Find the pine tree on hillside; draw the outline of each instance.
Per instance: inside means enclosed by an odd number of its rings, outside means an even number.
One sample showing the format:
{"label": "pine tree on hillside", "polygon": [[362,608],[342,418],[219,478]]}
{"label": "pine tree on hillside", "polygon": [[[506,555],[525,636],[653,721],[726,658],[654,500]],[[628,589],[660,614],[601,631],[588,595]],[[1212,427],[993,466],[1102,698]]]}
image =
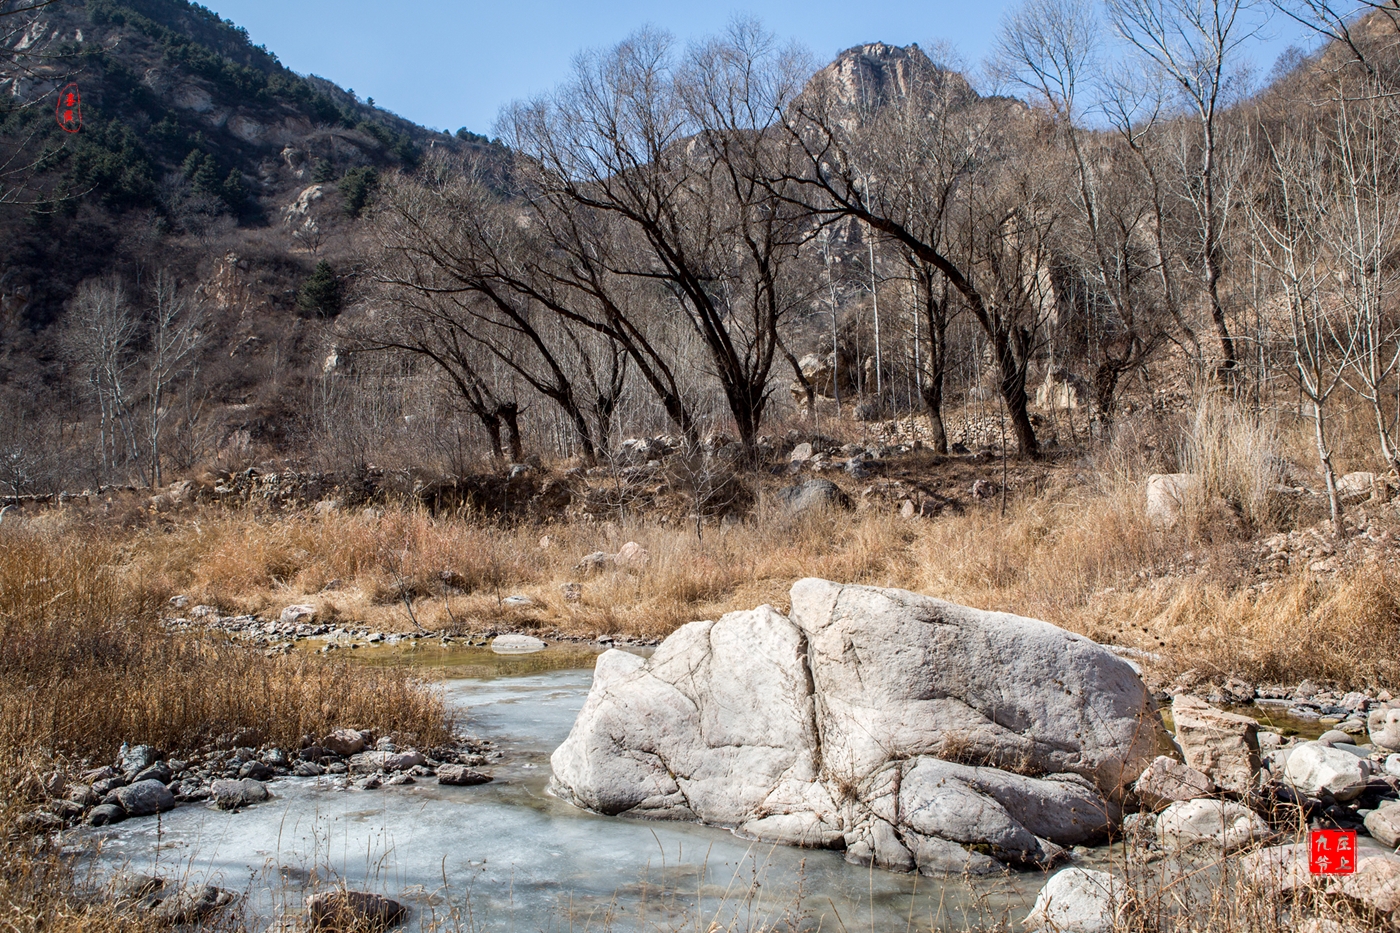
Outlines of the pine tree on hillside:
{"label": "pine tree on hillside", "polygon": [[312,314],[322,317],[334,317],[341,309],[343,299],[340,282],[333,269],[327,261],[322,260],[317,265],[313,273],[303,284],[298,294],[298,306],[305,314]]}

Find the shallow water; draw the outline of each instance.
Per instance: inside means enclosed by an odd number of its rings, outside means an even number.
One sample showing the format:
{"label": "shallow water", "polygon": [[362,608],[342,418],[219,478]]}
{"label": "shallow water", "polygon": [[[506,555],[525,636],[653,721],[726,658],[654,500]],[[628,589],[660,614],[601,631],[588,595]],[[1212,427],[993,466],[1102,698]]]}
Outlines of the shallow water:
{"label": "shallow water", "polygon": [[[852,866],[838,853],[761,845],[709,826],[603,817],[579,810],[546,793],[550,753],[566,736],[590,686],[593,653],[559,650],[492,661],[479,651],[448,651],[424,672],[478,669],[477,676],[446,679],[443,686],[452,702],[465,708],[469,731],[495,742],[505,754],[488,786],[456,788],[427,783],[369,791],[345,790],[329,779],[283,779],[270,784],[274,800],[234,814],[195,805],[180,807],[159,819],[134,819],[91,836],[103,840],[98,866],[214,884],[244,892],[250,913],[271,922],[282,912],[297,909],[304,891],[331,879],[396,897],[415,907],[415,923],[454,917],[464,928],[509,931],[708,929],[714,919],[747,931],[798,918],[804,927],[825,930],[963,929],[972,922],[1023,915],[1044,879],[1038,872],[976,882],[975,892],[961,879],[944,882]],[[376,662],[402,663],[387,654]]]}

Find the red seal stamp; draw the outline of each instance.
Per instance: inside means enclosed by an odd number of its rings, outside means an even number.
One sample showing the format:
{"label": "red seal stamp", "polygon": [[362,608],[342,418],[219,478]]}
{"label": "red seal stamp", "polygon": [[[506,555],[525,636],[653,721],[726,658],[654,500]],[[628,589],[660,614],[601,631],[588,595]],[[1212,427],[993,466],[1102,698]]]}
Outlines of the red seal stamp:
{"label": "red seal stamp", "polygon": [[1356,871],[1357,832],[1353,831],[1333,830],[1314,830],[1310,832],[1309,871],[1315,874],[1350,874]]}
{"label": "red seal stamp", "polygon": [[81,128],[82,123],[81,102],[81,95],[77,83],[69,83],[58,95],[55,113],[56,121],[63,130],[70,133],[77,133]]}

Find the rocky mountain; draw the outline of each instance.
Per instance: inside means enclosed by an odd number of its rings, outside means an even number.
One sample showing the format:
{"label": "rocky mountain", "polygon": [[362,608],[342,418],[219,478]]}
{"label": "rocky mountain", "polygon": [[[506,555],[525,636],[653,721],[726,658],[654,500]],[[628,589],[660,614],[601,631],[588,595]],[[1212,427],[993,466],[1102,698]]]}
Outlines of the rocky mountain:
{"label": "rocky mountain", "polygon": [[[503,149],[466,130],[455,136],[426,129],[379,108],[326,80],[289,71],[269,50],[251,45],[246,32],[201,6],[180,0],[70,0],[46,7],[9,34],[0,61],[0,97],[9,103],[0,123],[0,148],[33,170],[5,179],[4,209],[0,209],[0,290],[6,295],[11,327],[39,328],[55,319],[77,280],[110,270],[113,258],[139,264],[130,242],[137,227],[159,236],[208,240],[213,230],[237,253],[240,239],[285,224],[287,207],[300,204],[297,220],[305,222],[307,200],[335,194],[356,215],[375,172],[415,166],[426,151],[440,146],[456,153],[476,153],[503,165]],[[72,81],[81,89],[83,126],[79,133],[64,133],[52,116],[52,94]],[[300,244],[288,243],[287,254],[296,254]]]}

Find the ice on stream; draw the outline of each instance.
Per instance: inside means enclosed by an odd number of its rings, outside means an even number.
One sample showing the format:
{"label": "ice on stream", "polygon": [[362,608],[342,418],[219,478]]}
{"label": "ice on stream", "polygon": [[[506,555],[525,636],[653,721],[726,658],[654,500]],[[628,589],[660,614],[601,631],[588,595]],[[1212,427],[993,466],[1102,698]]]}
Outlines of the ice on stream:
{"label": "ice on stream", "polygon": [[197,805],[87,833],[102,841],[99,867],[223,886],[243,893],[249,913],[267,922],[299,908],[303,895],[319,885],[340,882],[400,899],[415,909],[409,928],[443,919],[469,929],[530,931],[647,929],[703,918],[699,929],[736,920],[739,930],[766,928],[801,915],[803,927],[838,930],[961,928],[968,912],[1024,914],[1044,878],[1037,874],[971,883],[897,875],[846,864],[840,853],[769,846],[711,827],[597,816],[577,809],[548,794],[549,754],[565,738],[588,691],[592,672],[586,669],[487,679],[455,679],[443,685],[454,702],[465,706],[470,731],[497,743],[506,758],[491,768],[495,782],[477,787],[449,787],[430,782],[365,791],[344,788],[332,777],[272,781],[273,800],[233,814]]}

